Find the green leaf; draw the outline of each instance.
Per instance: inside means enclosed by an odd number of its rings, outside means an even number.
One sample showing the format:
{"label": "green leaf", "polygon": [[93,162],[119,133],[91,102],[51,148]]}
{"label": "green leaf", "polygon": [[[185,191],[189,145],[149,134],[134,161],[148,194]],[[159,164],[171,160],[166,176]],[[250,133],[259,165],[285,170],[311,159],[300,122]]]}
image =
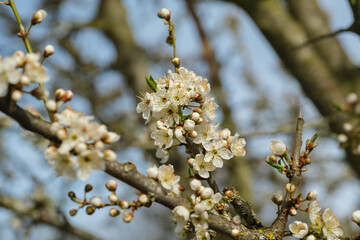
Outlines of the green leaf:
{"label": "green leaf", "polygon": [[157,91],[157,84],[151,75],[150,74],[150,78],[145,77],[147,83],[150,88],[155,92]]}

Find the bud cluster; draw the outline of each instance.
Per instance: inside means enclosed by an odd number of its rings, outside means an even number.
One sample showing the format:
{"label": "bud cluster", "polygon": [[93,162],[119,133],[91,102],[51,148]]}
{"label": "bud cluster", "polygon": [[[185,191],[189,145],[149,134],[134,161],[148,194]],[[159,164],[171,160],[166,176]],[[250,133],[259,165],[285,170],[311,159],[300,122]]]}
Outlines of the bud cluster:
{"label": "bud cluster", "polygon": [[[22,51],[17,51],[16,53],[3,59],[0,58],[0,97],[4,95],[9,88],[10,90],[11,99],[18,102],[21,98],[23,93],[23,87],[26,87],[32,84],[32,83],[41,84],[49,80],[49,77],[45,74],[46,72],[45,68],[41,64],[40,59],[41,55],[37,53],[29,53],[25,55]],[[46,96],[46,92],[42,91],[42,93],[39,98],[42,99]],[[35,88],[32,92],[33,96],[34,94],[40,91]]]}
{"label": "bud cluster", "polygon": [[100,125],[95,122],[92,122],[93,117],[72,110],[69,106],[62,111],[54,115],[55,119],[50,128],[51,132],[59,138],[62,142],[59,144],[53,144],[47,148],[44,155],[48,160],[49,164],[59,176],[64,176],[70,179],[74,179],[77,175],[82,180],[88,179],[93,169],[101,170],[105,170],[105,161],[114,161],[117,159],[115,152],[109,149],[103,150],[105,144],[111,144],[116,142],[121,138],[118,134],[109,131],[105,125]]}

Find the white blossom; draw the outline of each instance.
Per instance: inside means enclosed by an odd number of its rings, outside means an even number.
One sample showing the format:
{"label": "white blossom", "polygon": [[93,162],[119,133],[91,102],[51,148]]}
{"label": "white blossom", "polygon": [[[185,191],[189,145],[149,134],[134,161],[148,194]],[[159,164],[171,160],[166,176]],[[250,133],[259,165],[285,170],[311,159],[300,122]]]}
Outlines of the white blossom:
{"label": "white blossom", "polygon": [[204,158],[205,156],[201,153],[202,154],[198,154],[195,156],[195,160],[193,163],[193,167],[196,172],[202,177],[204,178],[208,178],[209,176],[209,172],[214,171],[216,168],[213,164],[212,162],[205,162]]}
{"label": "white blossom", "polygon": [[273,155],[278,156],[283,156],[286,152],[287,149],[285,144],[281,141],[273,139],[272,141],[271,139],[270,146],[270,150]]}
{"label": "white blossom", "polygon": [[289,229],[292,233],[294,237],[299,238],[303,238],[308,232],[308,226],[307,224],[300,221],[295,221],[289,225]]}
{"label": "white blossom", "polygon": [[205,158],[204,157],[205,162],[209,162],[212,161],[213,165],[217,167],[218,168],[222,168],[223,164],[222,158],[227,160],[233,157],[233,154],[229,149],[225,148],[226,144],[226,141],[221,139],[215,139],[217,140],[208,141],[204,141],[203,145],[206,151]]}
{"label": "white blossom", "polygon": [[177,185],[180,180],[180,177],[174,174],[174,170],[173,166],[169,164],[170,165],[163,165],[159,167],[158,172],[158,179],[161,184],[164,188],[168,190],[172,190],[177,187],[179,186]]}
{"label": "white blossom", "polygon": [[324,211],[323,215],[324,227],[322,228],[323,232],[323,233],[327,238],[327,240],[334,240],[341,239],[339,238],[343,235],[343,231],[338,227],[340,226],[339,222],[336,218],[334,214],[331,214],[330,209],[328,208]]}
{"label": "white blossom", "polygon": [[151,135],[151,138],[155,140],[154,143],[157,146],[161,148],[169,148],[172,146],[173,142],[173,130],[168,128],[163,128],[155,130]]}

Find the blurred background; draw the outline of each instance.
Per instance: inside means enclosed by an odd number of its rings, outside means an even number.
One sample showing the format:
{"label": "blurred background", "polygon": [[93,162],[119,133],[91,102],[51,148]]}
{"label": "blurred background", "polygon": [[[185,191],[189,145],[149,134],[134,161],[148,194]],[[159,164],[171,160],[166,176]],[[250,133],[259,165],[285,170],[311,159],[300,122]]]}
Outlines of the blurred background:
{"label": "blurred background", "polygon": [[[172,47],[165,43],[168,31],[162,20],[157,17],[158,10],[164,7],[171,10],[174,23],[178,53],[183,66],[208,79],[212,87],[212,93],[219,105],[216,121],[247,139],[247,157],[227,161],[223,169],[216,171],[215,176],[221,187],[232,185],[238,189],[243,197],[250,201],[264,225],[270,225],[276,216],[277,206],[271,202],[272,193],[283,191],[287,180],[264,162],[269,152],[269,141],[274,138],[284,141],[291,153],[297,115],[301,109],[306,117],[304,140],[311,137],[315,132],[319,132],[319,145],[311,156],[312,163],[303,175],[302,190],[305,195],[311,190],[318,190],[318,198],[323,210],[330,207],[340,221],[347,236],[360,231],[350,220],[351,213],[360,207],[359,105],[345,101],[349,93],[360,93],[360,46],[358,33],[350,31],[302,46],[311,39],[348,27],[355,21],[348,0],[301,0],[225,1],[155,0],[70,0],[34,1],[16,0],[15,4],[26,28],[34,12],[42,8],[49,14],[44,22],[33,27],[29,37],[34,50],[41,51],[46,44],[55,45],[56,53],[44,62],[52,79],[46,85],[51,97],[56,88],[72,89],[75,96],[70,104],[75,109],[95,116],[96,120],[123,136],[115,147],[120,162],[132,161],[143,174],[150,165],[160,162],[154,155],[156,149],[149,137],[150,131],[135,110],[141,92],[150,91],[145,82],[145,76],[161,77],[171,68]],[[112,218],[108,215],[108,209],[103,209],[88,217],[82,210],[74,217],[69,217],[68,210],[78,207],[68,199],[67,192],[73,191],[81,196],[86,183],[92,184],[94,189],[88,196],[98,195],[106,200],[108,193],[103,185],[111,178],[104,173],[96,171],[87,182],[78,181],[70,182],[55,176],[42,155],[48,142],[28,132],[21,130],[19,125],[0,114],[0,239],[174,239],[174,225],[170,219],[171,211],[157,204],[137,211],[132,222],[126,225],[120,217]],[[21,39],[17,37],[18,27],[10,8],[0,4],[0,55],[4,57],[25,49]],[[171,152],[169,163],[174,165],[178,175],[186,176],[186,157],[182,148]],[[118,198],[131,201],[136,198],[134,190],[119,182]],[[41,102],[24,96],[19,104],[26,108],[34,108],[43,113]],[[297,220],[309,221],[305,212],[289,218],[289,222]],[[339,144],[337,134],[346,134],[347,140]],[[343,111],[336,110],[334,104],[342,107]],[[182,185],[186,186],[188,180],[183,180]]]}

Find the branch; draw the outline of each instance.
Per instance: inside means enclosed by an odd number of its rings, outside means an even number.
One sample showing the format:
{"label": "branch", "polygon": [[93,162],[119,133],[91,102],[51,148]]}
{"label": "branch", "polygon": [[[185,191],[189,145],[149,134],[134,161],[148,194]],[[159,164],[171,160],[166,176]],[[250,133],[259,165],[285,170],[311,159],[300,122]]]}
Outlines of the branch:
{"label": "branch", "polygon": [[[66,218],[60,219],[58,215],[51,214],[47,211],[40,209],[31,207],[25,204],[21,201],[17,199],[2,195],[0,195],[0,207],[2,207],[10,210],[20,217],[27,217],[31,218],[31,219],[34,224],[42,223],[56,228],[60,230],[81,238],[81,239],[94,240],[100,240],[100,239],[78,228],[71,226],[68,222]],[[52,209],[57,212],[57,209]]]}

